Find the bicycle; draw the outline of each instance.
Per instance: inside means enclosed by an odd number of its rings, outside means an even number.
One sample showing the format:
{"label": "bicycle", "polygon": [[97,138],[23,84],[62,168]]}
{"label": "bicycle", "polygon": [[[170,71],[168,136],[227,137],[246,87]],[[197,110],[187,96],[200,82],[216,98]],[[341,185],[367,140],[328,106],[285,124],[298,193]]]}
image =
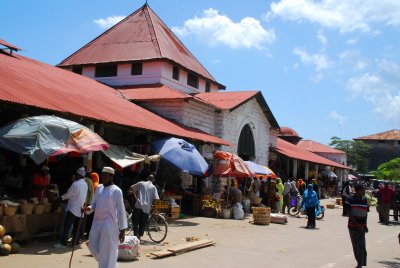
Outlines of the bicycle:
{"label": "bicycle", "polygon": [[[164,214],[156,211],[152,211],[146,224],[145,231],[149,236],[152,241],[156,243],[160,243],[165,240],[168,230],[168,224],[165,218],[162,214]],[[132,217],[132,213],[125,212],[127,213],[128,227],[126,230],[128,236],[133,230]]]}
{"label": "bicycle", "polygon": [[[301,202],[301,196],[297,196],[299,197],[291,197],[291,199],[290,206],[288,211],[289,215],[293,216],[297,216],[299,215],[301,211],[301,206],[300,208]],[[320,220],[324,218],[324,214],[325,208],[322,204],[321,207],[321,211],[316,217],[317,220]],[[305,215],[305,213],[302,213],[302,215]]]}

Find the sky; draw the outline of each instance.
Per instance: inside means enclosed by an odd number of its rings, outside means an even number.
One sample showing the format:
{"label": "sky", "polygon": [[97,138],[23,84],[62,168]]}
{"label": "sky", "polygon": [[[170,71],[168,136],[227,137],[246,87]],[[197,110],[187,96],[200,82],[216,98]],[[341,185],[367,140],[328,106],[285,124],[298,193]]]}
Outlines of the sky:
{"label": "sky", "polygon": [[[218,0],[149,0],[148,4],[200,61],[218,82],[226,86],[228,91],[253,90],[261,91],[280,126],[287,126],[296,130],[301,137],[328,144],[332,136],[348,139],[400,128],[400,0],[271,0]],[[146,1],[120,0],[79,0],[57,1],[51,0],[29,1],[15,0],[0,9],[0,38],[23,49],[23,55],[54,65],[60,62],[123,18],[141,7]]]}

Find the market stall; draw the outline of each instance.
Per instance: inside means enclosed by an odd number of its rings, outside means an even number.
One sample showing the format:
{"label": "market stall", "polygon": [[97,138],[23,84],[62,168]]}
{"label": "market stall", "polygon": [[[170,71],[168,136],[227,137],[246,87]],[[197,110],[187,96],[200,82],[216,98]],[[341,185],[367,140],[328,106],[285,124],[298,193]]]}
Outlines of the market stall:
{"label": "market stall", "polygon": [[[244,201],[246,211],[250,210],[250,202],[246,199],[243,200],[243,195],[248,187],[247,185],[251,178],[252,178],[256,175],[240,157],[232,153],[221,151],[215,151],[213,155],[214,156],[213,165],[213,171],[212,173],[215,186],[213,190],[213,200],[219,202],[221,207],[222,215],[225,218],[230,218],[233,210],[234,214],[238,210],[242,210],[242,201]],[[203,204],[203,209],[210,210],[206,203],[212,204],[216,211],[216,215],[219,210],[215,203],[208,201]]]}
{"label": "market stall", "polygon": [[[165,189],[165,193],[162,198],[169,203],[169,215],[173,220],[180,216],[181,211],[187,214],[191,214],[197,216],[201,216],[202,181],[209,167],[205,160],[193,145],[181,139],[173,138],[156,140],[152,144],[156,152],[161,155],[162,163],[161,167],[159,171],[166,179],[163,184],[163,188],[167,185],[168,189]],[[174,168],[168,167],[168,164],[172,165]]]}
{"label": "market stall", "polygon": [[[2,178],[4,186],[0,187],[0,225],[5,226],[6,230],[14,235],[17,240],[27,239],[43,235],[54,235],[62,220],[62,215],[59,201],[59,187],[58,183],[68,185],[72,174],[56,158],[60,155],[67,163],[78,162],[79,167],[83,165],[82,154],[90,152],[108,149],[108,144],[99,136],[88,128],[75,122],[54,116],[35,116],[21,119],[0,128],[0,147],[15,152],[10,156],[18,160],[11,164],[6,161],[6,172]],[[78,153],[79,159],[67,154]],[[16,185],[7,182],[22,181]],[[51,173],[49,167],[50,164],[54,169]],[[8,154],[3,149],[0,153]]]}

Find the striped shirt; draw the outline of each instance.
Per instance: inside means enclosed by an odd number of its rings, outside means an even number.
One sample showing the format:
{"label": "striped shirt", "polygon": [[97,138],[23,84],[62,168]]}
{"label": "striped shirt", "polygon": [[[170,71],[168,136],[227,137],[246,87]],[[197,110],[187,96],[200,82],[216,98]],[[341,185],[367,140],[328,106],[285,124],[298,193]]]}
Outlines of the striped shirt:
{"label": "striped shirt", "polygon": [[[356,221],[364,227],[366,228],[367,226],[367,213],[369,212],[369,208],[367,199],[365,196],[359,197],[352,195],[346,200],[346,204],[348,204],[349,208],[349,215],[352,215]],[[349,216],[348,224],[348,228],[353,229],[357,229],[357,226],[355,222],[352,222],[351,218]]]}

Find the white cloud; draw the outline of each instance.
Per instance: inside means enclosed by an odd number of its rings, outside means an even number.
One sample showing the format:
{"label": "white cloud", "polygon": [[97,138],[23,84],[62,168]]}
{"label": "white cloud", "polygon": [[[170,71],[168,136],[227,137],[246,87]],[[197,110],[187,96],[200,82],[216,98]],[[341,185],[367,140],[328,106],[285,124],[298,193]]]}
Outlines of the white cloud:
{"label": "white cloud", "polygon": [[250,17],[243,18],[240,22],[233,22],[228,16],[219,14],[219,11],[211,8],[203,11],[200,17],[195,16],[195,17],[184,22],[183,27],[173,27],[172,30],[177,34],[181,36],[190,35],[194,36],[203,42],[208,42],[209,45],[214,46],[218,44],[226,45],[232,48],[252,48],[263,49],[265,43],[273,43],[276,39],[275,33],[273,29],[266,30],[257,19]]}
{"label": "white cloud", "polygon": [[364,58],[358,50],[346,50],[341,53],[340,52],[339,58],[343,61],[343,65],[348,66],[350,65],[354,71],[362,71],[366,69],[370,64],[368,59]]}
{"label": "white cloud", "polygon": [[99,26],[101,28],[105,29],[109,28],[113,26],[119,22],[126,17],[124,16],[110,16],[106,18],[102,18],[94,20],[93,22]]}
{"label": "white cloud", "polygon": [[299,56],[301,61],[304,65],[314,65],[317,72],[318,72],[322,71],[331,67],[333,63],[330,61],[326,55],[321,53],[309,54],[305,49],[297,47],[296,46],[293,50],[294,54]]}
{"label": "white cloud", "polygon": [[271,4],[271,11],[275,16],[279,16],[284,19],[296,21],[300,22],[305,21],[309,21],[313,23],[317,23],[324,27],[338,29],[342,32],[362,31],[365,32],[370,32],[374,23],[381,23],[396,27],[400,27],[400,1],[396,0],[343,0],[280,0]]}
{"label": "white cloud", "polygon": [[357,38],[351,38],[347,40],[347,44],[350,45],[355,45],[357,42],[358,41]]}
{"label": "white cloud", "polygon": [[215,64],[220,64],[221,62],[221,60],[219,59],[216,59],[212,60],[212,63]]}
{"label": "white cloud", "polygon": [[334,110],[333,111],[332,110],[328,116],[330,118],[336,121],[339,125],[343,125],[345,120],[348,119],[344,116],[339,114]]}
{"label": "white cloud", "polygon": [[347,83],[347,90],[351,93],[353,97],[362,97],[371,104],[375,112],[382,116],[385,119],[396,123],[400,123],[400,66],[396,63],[385,60],[381,60],[378,64],[378,69],[373,73],[367,72],[361,75],[349,79]]}
{"label": "white cloud", "polygon": [[320,41],[323,46],[326,46],[328,42],[327,38],[323,31],[323,30],[320,29],[317,33],[317,37],[319,41]]}

